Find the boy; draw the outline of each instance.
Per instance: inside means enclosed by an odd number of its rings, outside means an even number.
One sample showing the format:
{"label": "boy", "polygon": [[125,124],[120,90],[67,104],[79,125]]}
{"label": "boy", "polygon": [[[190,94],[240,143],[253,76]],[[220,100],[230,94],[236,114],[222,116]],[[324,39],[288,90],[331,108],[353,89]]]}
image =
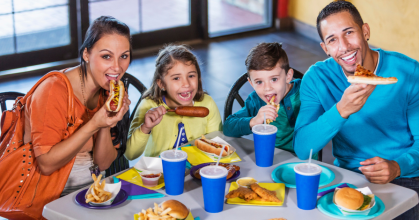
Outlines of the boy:
{"label": "boy", "polygon": [[[294,127],[300,108],[300,95],[299,91],[301,83],[301,79],[292,80],[294,71],[289,66],[288,58],[280,43],[260,43],[249,52],[245,62],[248,74],[248,80],[254,90],[245,101],[245,106],[240,110],[234,114],[230,115],[224,123],[223,131],[225,135],[235,137],[251,134],[253,126],[264,123],[264,113],[267,119],[274,120],[271,124],[278,128],[276,138],[275,147],[294,153],[292,142],[293,139]],[[279,110],[273,105],[267,105],[275,95],[274,104],[280,104]],[[317,154],[312,157],[317,160]]]}

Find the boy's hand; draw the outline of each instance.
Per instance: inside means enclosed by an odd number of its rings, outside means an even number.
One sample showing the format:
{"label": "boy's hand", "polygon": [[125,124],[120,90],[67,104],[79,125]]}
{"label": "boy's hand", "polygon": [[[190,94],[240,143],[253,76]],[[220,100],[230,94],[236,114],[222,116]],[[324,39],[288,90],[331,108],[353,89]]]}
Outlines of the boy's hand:
{"label": "boy's hand", "polygon": [[275,120],[278,116],[276,107],[271,105],[267,105],[260,108],[258,113],[255,117],[251,119],[249,124],[251,128],[256,125],[265,123],[264,122],[264,112],[267,120],[268,119]]}

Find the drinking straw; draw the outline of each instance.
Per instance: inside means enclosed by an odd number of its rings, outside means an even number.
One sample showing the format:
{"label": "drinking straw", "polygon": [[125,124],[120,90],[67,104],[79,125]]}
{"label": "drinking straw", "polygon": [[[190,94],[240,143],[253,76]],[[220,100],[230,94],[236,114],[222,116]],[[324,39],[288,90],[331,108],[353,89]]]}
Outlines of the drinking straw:
{"label": "drinking straw", "polygon": [[309,161],[309,166],[311,166],[312,150],[311,148],[310,152]]}
{"label": "drinking straw", "polygon": [[180,137],[181,139],[180,135],[182,134],[182,130],[185,128],[183,126],[180,130],[179,135],[176,146],[175,152],[175,156],[177,156],[178,149],[179,145]]}
{"label": "drinking straw", "polygon": [[225,147],[223,147],[219,155],[219,157],[217,161],[216,166],[218,166],[220,159],[221,161],[221,156],[223,152],[224,148]]}
{"label": "drinking straw", "polygon": [[264,128],[266,131],[266,114],[264,112]]}

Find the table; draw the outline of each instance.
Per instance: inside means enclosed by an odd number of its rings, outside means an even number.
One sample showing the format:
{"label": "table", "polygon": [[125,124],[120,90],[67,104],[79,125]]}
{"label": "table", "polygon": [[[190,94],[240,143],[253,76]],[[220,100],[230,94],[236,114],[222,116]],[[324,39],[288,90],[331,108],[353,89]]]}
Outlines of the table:
{"label": "table", "polygon": [[[76,195],[80,190],[47,204],[44,208],[42,215],[48,219],[125,219],[132,220],[134,214],[153,206],[154,202],[158,203],[170,199],[178,200],[185,204],[191,211],[194,217],[199,216],[202,220],[237,219],[266,219],[283,217],[289,220],[296,219],[334,219],[323,214],[317,209],[306,211],[297,208],[296,194],[296,190],[292,188],[286,188],[285,204],[281,207],[244,206],[224,204],[224,211],[217,213],[208,213],[204,210],[204,206],[201,182],[188,175],[185,179],[185,185],[184,194],[177,196],[167,196],[163,198],[153,199],[129,200],[118,206],[107,210],[96,210],[84,208],[76,204],[74,200]],[[385,212],[375,219],[392,219],[418,204],[418,196],[416,192],[410,189],[391,184],[382,185],[369,183],[363,175],[328,164],[320,162],[315,162],[331,169],[335,174],[335,180],[328,186],[340,183],[350,183],[358,187],[369,186],[373,193],[382,199],[386,208]],[[208,138],[219,136],[228,142],[236,148],[238,155],[242,158],[242,162],[234,163],[241,167],[241,177],[253,177],[260,182],[272,182],[271,175],[272,171],[280,164],[301,161],[294,155],[286,151],[275,149],[274,165],[268,168],[257,167],[255,163],[255,158],[253,141],[242,138],[233,138],[224,136],[221,132],[213,132],[205,136]],[[226,194],[230,186],[229,181],[226,186]],[[158,192],[165,194],[164,189],[158,190]]]}

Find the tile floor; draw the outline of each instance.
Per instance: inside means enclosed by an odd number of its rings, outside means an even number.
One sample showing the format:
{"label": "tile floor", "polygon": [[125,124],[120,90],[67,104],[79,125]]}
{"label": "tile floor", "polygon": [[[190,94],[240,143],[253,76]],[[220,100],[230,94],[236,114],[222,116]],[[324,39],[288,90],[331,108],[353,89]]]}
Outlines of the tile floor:
{"label": "tile floor", "polygon": [[[275,32],[271,33],[224,40],[220,40],[206,44],[193,46],[193,52],[197,55],[201,62],[202,79],[204,88],[214,99],[220,111],[222,118],[226,97],[232,84],[246,71],[244,63],[247,54],[251,48],[261,42],[282,42],[284,49],[287,53],[292,67],[304,73],[310,66],[316,62],[327,58],[318,43],[292,32]],[[152,55],[134,59],[127,72],[135,76],[149,88],[154,70],[154,62],[157,55]],[[16,91],[26,93],[31,87],[41,76],[33,76],[31,77],[17,77],[16,79],[4,80],[0,82],[0,92],[11,91]],[[331,146],[329,145],[325,148],[324,155],[324,161],[330,163],[334,160],[331,151]],[[140,96],[138,92],[131,88],[129,92],[132,103],[132,109]],[[240,90],[240,95],[244,98],[253,91],[248,83]],[[232,111],[234,112],[241,108],[236,102]],[[131,166],[136,162],[133,160]]]}

